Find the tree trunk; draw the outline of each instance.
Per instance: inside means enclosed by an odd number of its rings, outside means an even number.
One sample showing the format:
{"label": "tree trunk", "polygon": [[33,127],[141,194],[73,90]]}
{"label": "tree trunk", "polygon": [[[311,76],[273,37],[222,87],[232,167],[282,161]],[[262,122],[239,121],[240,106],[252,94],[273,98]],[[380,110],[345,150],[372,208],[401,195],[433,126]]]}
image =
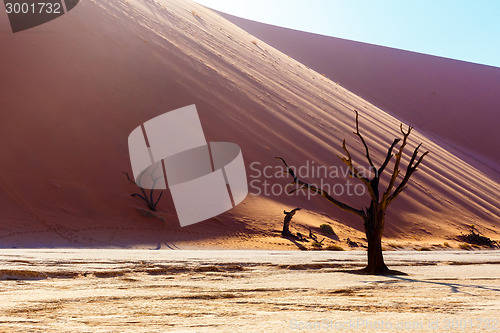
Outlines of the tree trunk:
{"label": "tree trunk", "polygon": [[291,236],[291,231],[290,233],[289,227],[291,219],[287,215],[284,219],[282,234],[284,236]]}
{"label": "tree trunk", "polygon": [[368,263],[363,271],[368,274],[385,275],[390,273],[390,271],[384,263],[381,241],[384,227],[384,211],[374,211],[374,209],[369,209],[365,223],[365,228],[368,244],[368,249],[367,253],[368,257]]}
{"label": "tree trunk", "polygon": [[296,212],[296,211],[301,210],[301,209],[297,207],[289,212],[284,211],[283,213],[285,214],[283,225],[282,236],[293,236],[289,229],[289,226],[292,219]]}

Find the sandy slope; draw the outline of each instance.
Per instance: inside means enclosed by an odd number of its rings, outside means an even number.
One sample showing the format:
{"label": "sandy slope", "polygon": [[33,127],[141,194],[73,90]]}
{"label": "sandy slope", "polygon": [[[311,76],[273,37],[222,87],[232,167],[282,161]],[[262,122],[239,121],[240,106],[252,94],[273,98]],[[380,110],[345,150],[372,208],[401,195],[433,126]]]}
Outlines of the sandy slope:
{"label": "sandy slope", "polygon": [[[250,165],[258,161],[261,166],[278,166],[275,155],[286,156],[290,164],[298,166],[313,161],[318,165],[340,165],[338,158],[341,140],[347,138],[354,160],[363,161],[361,147],[352,136],[353,108],[361,112],[361,127],[371,146],[375,163],[380,163],[389,143],[398,135],[399,121],[333,82],[245,32],[211,11],[189,1],[84,1],[69,14],[35,29],[15,34],[10,33],[5,13],[0,13],[0,86],[0,149],[2,153],[0,180],[0,246],[82,246],[177,244],[202,240],[210,246],[255,246],[264,247],[283,242],[271,239],[282,218],[282,210],[299,205],[305,208],[295,219],[298,229],[331,222],[340,238],[362,238],[362,222],[315,197],[309,200],[303,196],[250,196],[237,208],[208,222],[180,230],[169,194],[162,199],[158,216],[165,220],[143,217],[138,210],[143,206],[129,195],[135,190],[120,172],[129,170],[127,139],[129,133],[139,124],[167,111],[190,104],[197,104],[208,141],[230,141],[241,145],[250,180],[258,174]],[[386,233],[389,237],[414,240],[428,240],[456,235],[468,225],[475,224],[483,234],[498,238],[500,210],[498,204],[499,183],[420,133],[415,133],[409,146],[414,147],[420,142],[432,152],[408,189],[395,203],[388,217]],[[342,200],[359,207],[366,203],[366,197],[344,196]],[[285,185],[289,180],[275,175],[267,181]],[[345,183],[346,179],[330,179],[331,183]]]}
{"label": "sandy slope", "polygon": [[499,121],[500,97],[500,68],[464,62],[422,54],[288,29],[260,23],[226,14],[219,13],[224,17],[269,44],[366,99],[396,117],[405,120],[421,130],[444,143],[447,148],[498,178],[500,165],[500,134],[496,129],[496,125]]}

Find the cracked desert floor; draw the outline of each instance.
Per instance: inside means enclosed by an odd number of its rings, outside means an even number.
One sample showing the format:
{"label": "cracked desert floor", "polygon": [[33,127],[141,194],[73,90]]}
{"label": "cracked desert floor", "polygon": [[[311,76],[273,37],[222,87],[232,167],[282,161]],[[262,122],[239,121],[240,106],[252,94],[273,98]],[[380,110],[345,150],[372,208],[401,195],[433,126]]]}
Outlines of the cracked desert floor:
{"label": "cracked desert floor", "polygon": [[316,251],[298,252],[292,251],[166,250],[0,250],[0,332],[195,332],[216,331],[220,332],[347,331],[413,331],[494,332],[500,330],[500,251],[435,251],[431,252],[385,251],[386,261],[390,267],[405,272],[408,276],[364,276],[348,272],[363,266],[366,254],[361,251],[338,252]]}

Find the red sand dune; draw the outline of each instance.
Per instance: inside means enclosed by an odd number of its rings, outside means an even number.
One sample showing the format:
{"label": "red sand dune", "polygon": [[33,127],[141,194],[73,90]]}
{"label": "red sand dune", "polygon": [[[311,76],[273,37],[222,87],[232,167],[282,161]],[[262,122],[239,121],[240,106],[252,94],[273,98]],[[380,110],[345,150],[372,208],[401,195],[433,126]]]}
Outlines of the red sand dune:
{"label": "red sand dune", "polygon": [[[257,175],[250,167],[251,162],[260,162],[262,166],[280,166],[274,156],[283,155],[291,165],[299,166],[310,160],[319,165],[340,165],[341,141],[346,137],[354,159],[364,163],[362,148],[353,136],[354,108],[361,112],[361,129],[373,150],[373,159],[380,163],[390,142],[399,134],[399,120],[237,27],[212,11],[189,1],[165,1],[135,0],[89,1],[82,2],[67,15],[34,29],[12,34],[5,13],[0,10],[0,108],[1,112],[0,133],[0,246],[140,246],[163,242],[186,245],[256,247],[277,246],[277,241],[266,239],[282,220],[282,210],[299,205],[304,208],[294,219],[295,226],[316,226],[325,222],[332,223],[340,237],[362,238],[362,222],[317,197],[307,201],[303,195],[270,197],[250,196],[237,208],[209,221],[180,229],[168,191],[160,203],[157,215],[165,220],[143,217],[140,211],[142,203],[129,195],[136,190],[125,178],[121,171],[130,171],[127,142],[128,134],[141,123],[165,112],[196,103],[208,141],[232,141],[242,148],[249,177]],[[402,240],[424,240],[454,236],[472,223],[486,235],[498,238],[500,210],[498,204],[499,182],[470,160],[461,158],[444,148],[440,141],[417,130],[411,139],[411,148],[421,142],[431,152],[407,190],[393,205],[387,217],[386,236]],[[345,201],[359,208],[366,204],[366,197],[342,197]],[[381,73],[379,84],[384,88],[393,73]],[[446,138],[456,131],[455,127],[441,129],[440,137]],[[290,179],[273,177],[270,182],[286,184]],[[361,80],[362,72],[353,70],[352,74]],[[490,145],[494,147],[496,133],[492,132]],[[363,51],[377,53],[377,46]],[[455,121],[467,125],[469,118]],[[478,116],[478,122],[493,123]]]}
{"label": "red sand dune", "polygon": [[246,31],[330,79],[362,97],[397,118],[412,124],[419,130],[440,142],[454,153],[473,163],[499,179],[500,159],[500,133],[497,129],[500,118],[500,68],[460,61],[315,34],[264,24],[223,13],[218,13]]}

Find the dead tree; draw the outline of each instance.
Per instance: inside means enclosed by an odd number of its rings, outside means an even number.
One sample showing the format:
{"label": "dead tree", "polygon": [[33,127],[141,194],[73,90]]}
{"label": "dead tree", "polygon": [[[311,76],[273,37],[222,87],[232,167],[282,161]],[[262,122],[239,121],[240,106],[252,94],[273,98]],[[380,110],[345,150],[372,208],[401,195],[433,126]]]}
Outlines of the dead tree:
{"label": "dead tree", "polygon": [[[374,175],[371,179],[360,173],[354,165],[350,154],[347,148],[345,138],[343,141],[342,147],[346,155],[345,157],[337,156],[347,165],[351,176],[361,181],[366,187],[371,199],[370,205],[362,209],[358,209],[350,206],[336,199],[322,189],[298,179],[293,170],[282,157],[275,157],[282,161],[293,179],[292,183],[298,186],[289,193],[299,190],[307,190],[319,194],[333,204],[346,211],[354,214],[363,219],[365,232],[368,243],[368,264],[362,271],[368,274],[389,274],[394,273],[388,269],[384,262],[381,243],[385,220],[385,214],[388,207],[396,198],[406,188],[411,177],[421,163],[423,159],[429,152],[427,151],[417,158],[421,144],[416,147],[406,168],[406,172],[398,186],[395,186],[400,170],[401,160],[409,137],[413,127],[409,126],[407,131],[404,131],[402,123],[400,129],[403,139],[395,138],[388,150],[384,161],[379,168],[375,167],[369,152],[369,148],[359,130],[358,112],[356,111],[356,130],[354,133],[361,141],[364,147],[366,157],[369,165]],[[379,190],[379,183],[381,178],[389,163],[394,156],[392,152],[401,141],[401,143],[395,157],[394,167],[387,187],[384,192]]]}
{"label": "dead tree", "polygon": [[319,244],[322,244],[325,239],[324,237],[320,242],[317,237],[312,231],[310,228],[308,228],[309,232],[309,237],[315,242]]}
{"label": "dead tree", "polygon": [[[162,196],[163,192],[160,192],[160,194],[156,200],[154,198],[154,189],[150,189],[149,194],[147,194],[145,190],[142,187],[138,186],[142,194],[135,193],[131,194],[132,197],[136,197],[144,201],[149,209],[152,211],[156,211],[156,207]],[[127,172],[123,172],[123,173],[129,181],[137,185],[135,181],[131,179]]]}
{"label": "dead tree", "polygon": [[283,225],[282,236],[292,236],[292,234],[289,229],[289,226],[292,219],[296,212],[297,211],[302,209],[300,208],[296,208],[288,212],[284,211],[285,216],[284,219]]}

